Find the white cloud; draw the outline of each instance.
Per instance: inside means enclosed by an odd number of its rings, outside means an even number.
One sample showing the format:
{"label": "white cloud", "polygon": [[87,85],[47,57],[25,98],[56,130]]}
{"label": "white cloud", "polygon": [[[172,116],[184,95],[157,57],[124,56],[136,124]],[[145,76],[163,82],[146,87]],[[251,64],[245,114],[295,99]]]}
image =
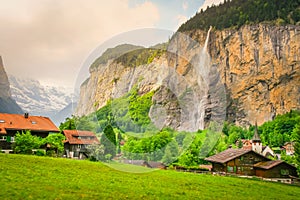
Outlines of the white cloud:
{"label": "white cloud", "polygon": [[188,2],[184,1],[182,5],[183,10],[186,11],[188,8]]}
{"label": "white cloud", "polygon": [[219,5],[219,4],[224,2],[224,0],[205,0],[205,1],[201,7],[200,7],[198,11],[200,12],[202,8],[203,10],[203,11],[207,9],[207,6],[210,6],[214,4],[215,5]]}
{"label": "white cloud", "polygon": [[159,12],[157,7],[151,2],[145,2],[132,7],[128,7],[128,0],[113,0],[109,1],[87,0],[45,0],[41,1],[21,0],[0,0],[0,55],[2,55],[7,72],[14,75],[25,76],[38,79],[43,82],[44,81],[52,82],[54,84],[65,84],[72,86],[75,80],[81,64],[90,52],[102,42],[116,34],[135,29],[155,26],[159,19]]}

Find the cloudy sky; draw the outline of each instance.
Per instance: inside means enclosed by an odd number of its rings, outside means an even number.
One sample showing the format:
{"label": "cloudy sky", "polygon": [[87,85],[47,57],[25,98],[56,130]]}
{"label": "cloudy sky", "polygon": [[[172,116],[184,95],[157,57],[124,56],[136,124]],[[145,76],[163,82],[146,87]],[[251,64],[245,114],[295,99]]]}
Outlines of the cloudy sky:
{"label": "cloudy sky", "polygon": [[[180,24],[184,22],[191,17],[203,6],[220,3],[221,0],[175,0],[171,1],[165,0],[112,0],[108,1],[104,0],[0,0],[0,51],[7,73],[21,77],[27,77],[39,80],[43,84],[73,87],[76,79],[84,62],[95,48],[109,40],[114,36],[137,29],[152,28],[172,31],[176,31]],[[168,34],[161,34],[159,39],[163,41],[168,38]],[[158,42],[148,40],[142,45],[151,45],[151,42]]]}

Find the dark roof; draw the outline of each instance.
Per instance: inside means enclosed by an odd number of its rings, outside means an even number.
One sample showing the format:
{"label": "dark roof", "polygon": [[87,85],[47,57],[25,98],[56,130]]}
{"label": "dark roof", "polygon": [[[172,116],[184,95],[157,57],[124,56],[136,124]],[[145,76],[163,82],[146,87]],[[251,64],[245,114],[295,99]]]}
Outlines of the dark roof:
{"label": "dark roof", "polygon": [[64,130],[63,133],[65,135],[66,139],[64,142],[64,143],[77,144],[100,144],[100,143],[96,136],[93,132],[88,131],[76,130]]}
{"label": "dark roof", "polygon": [[0,133],[2,134],[6,134],[8,129],[9,130],[15,130],[19,131],[26,130],[44,132],[59,132],[59,130],[55,125],[48,117],[36,116],[32,116],[28,115],[26,118],[24,115],[18,114],[14,114],[0,113]]}
{"label": "dark roof", "polygon": [[291,166],[291,167],[295,168],[294,166],[284,162],[285,161],[279,160],[272,160],[270,161],[263,161],[255,164],[254,167],[264,169],[270,169],[280,164],[284,163]]}
{"label": "dark roof", "polygon": [[165,168],[166,167],[163,163],[159,162],[151,161],[149,161],[147,162],[150,168]]}
{"label": "dark roof", "polygon": [[225,163],[229,161],[245,154],[252,151],[253,150],[237,149],[228,149],[220,153],[209,157],[205,159],[206,161],[220,163]]}

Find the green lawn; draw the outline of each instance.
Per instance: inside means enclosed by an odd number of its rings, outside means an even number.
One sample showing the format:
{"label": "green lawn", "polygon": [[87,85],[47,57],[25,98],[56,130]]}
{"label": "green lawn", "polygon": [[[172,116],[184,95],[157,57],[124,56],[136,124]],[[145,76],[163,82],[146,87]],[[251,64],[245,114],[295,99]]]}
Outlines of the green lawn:
{"label": "green lawn", "polygon": [[145,173],[128,173],[116,170],[102,164],[93,162],[41,157],[18,155],[0,154],[0,199],[106,199],[296,199],[300,197],[300,188],[295,186],[286,185],[282,184],[237,178],[174,172],[174,171],[161,170]]}

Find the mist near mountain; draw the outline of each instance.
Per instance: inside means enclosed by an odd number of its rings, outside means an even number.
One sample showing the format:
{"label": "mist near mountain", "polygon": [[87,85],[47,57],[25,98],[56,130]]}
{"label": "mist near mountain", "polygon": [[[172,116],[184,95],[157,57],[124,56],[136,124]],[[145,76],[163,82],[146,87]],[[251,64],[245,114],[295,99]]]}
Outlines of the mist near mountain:
{"label": "mist near mountain", "polygon": [[43,85],[38,81],[33,79],[16,77],[12,75],[9,75],[10,89],[11,89],[12,97],[18,104],[22,108],[24,112],[27,112],[32,115],[42,116],[46,116],[51,118],[57,126],[63,120],[67,117],[72,115],[72,111],[70,108],[68,112],[66,112],[66,108],[72,104],[74,97],[72,89],[63,87],[47,86]]}

